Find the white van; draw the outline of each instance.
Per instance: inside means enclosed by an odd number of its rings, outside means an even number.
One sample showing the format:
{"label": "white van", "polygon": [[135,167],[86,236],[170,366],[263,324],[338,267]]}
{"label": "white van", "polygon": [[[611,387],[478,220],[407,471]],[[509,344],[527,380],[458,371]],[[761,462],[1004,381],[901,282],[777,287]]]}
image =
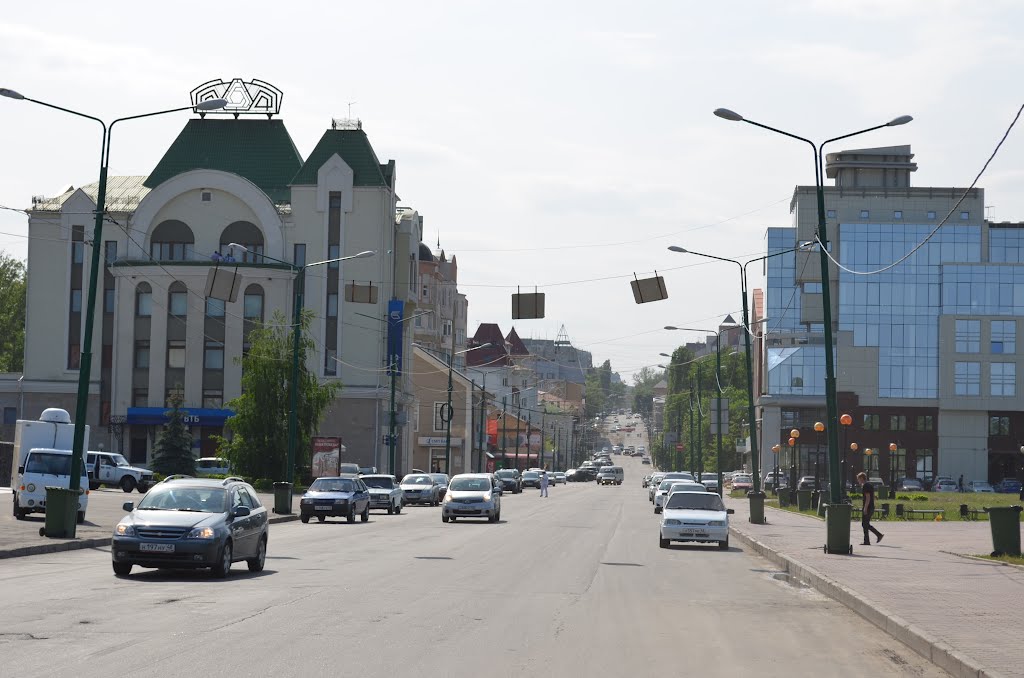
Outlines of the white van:
{"label": "white van", "polygon": [[[46,513],[46,486],[70,488],[72,457],[72,451],[47,448],[33,448],[28,452],[23,466],[18,467],[18,481],[14,489],[14,515],[16,519],[21,520],[30,513]],[[78,499],[77,522],[83,524],[87,509],[89,480],[84,463],[80,470],[81,474],[80,483],[81,493]]]}
{"label": "white van", "polygon": [[621,485],[624,480],[624,472],[621,466],[610,465],[602,468],[599,472],[596,480],[598,484],[608,484]]}

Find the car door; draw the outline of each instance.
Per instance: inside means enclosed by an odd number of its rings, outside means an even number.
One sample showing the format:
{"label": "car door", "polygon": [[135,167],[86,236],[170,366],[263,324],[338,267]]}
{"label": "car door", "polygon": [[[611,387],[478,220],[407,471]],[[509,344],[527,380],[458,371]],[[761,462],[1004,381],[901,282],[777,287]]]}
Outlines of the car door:
{"label": "car door", "polygon": [[250,536],[252,552],[254,555],[257,549],[259,540],[263,532],[268,520],[266,509],[262,506],[257,498],[246,487],[239,487],[240,497],[244,505],[250,507],[250,515],[248,518],[248,529]]}
{"label": "car door", "polygon": [[111,484],[115,482],[115,472],[116,467],[108,456],[101,454],[98,455],[99,465],[99,478],[102,483]]}
{"label": "car door", "polygon": [[[251,518],[251,514],[248,516],[236,517],[232,517],[230,525],[230,529],[234,546],[235,557],[247,557],[253,553]],[[230,510],[233,514],[236,508],[245,506],[241,493],[238,488],[231,489],[231,501]]]}

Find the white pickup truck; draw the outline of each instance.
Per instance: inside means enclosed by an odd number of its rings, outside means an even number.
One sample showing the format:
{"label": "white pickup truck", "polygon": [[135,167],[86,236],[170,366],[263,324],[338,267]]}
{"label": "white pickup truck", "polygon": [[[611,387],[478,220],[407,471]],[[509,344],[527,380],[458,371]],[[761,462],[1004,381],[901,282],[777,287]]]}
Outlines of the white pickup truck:
{"label": "white pickup truck", "polygon": [[89,451],[87,455],[86,465],[88,472],[90,489],[94,490],[103,485],[120,487],[124,492],[129,493],[136,489],[141,493],[145,493],[154,483],[154,477],[152,472],[146,469],[131,466],[127,459],[120,454],[103,452]]}

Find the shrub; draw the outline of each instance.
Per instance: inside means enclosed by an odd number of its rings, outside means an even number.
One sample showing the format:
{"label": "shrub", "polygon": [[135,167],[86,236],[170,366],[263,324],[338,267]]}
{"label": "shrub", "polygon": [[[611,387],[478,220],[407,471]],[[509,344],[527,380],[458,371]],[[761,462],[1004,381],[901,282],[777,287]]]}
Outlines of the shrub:
{"label": "shrub", "polygon": [[251,484],[257,491],[264,492],[269,492],[273,491],[273,485],[274,481],[270,479],[261,478],[256,480]]}
{"label": "shrub", "polygon": [[928,501],[928,495],[918,494],[917,495],[913,495],[912,500],[915,501],[921,502],[922,501]]}
{"label": "shrub", "polygon": [[898,495],[896,498],[897,500],[908,501],[910,500],[910,496],[908,495]]}

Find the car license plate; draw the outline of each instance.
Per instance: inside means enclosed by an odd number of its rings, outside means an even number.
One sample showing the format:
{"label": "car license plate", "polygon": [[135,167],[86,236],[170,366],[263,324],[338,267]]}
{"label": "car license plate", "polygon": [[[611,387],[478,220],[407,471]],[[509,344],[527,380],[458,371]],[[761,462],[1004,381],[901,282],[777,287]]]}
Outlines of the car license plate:
{"label": "car license plate", "polygon": [[685,529],[680,532],[685,535],[696,536],[703,536],[707,534],[707,531],[702,529]]}
{"label": "car license plate", "polygon": [[325,511],[330,510],[334,507],[327,505],[317,505],[316,507],[315,505],[315,510],[321,511],[321,510]]}
{"label": "car license plate", "polygon": [[175,551],[175,544],[151,543],[143,543],[140,543],[139,547],[140,551],[148,552],[171,553]]}

